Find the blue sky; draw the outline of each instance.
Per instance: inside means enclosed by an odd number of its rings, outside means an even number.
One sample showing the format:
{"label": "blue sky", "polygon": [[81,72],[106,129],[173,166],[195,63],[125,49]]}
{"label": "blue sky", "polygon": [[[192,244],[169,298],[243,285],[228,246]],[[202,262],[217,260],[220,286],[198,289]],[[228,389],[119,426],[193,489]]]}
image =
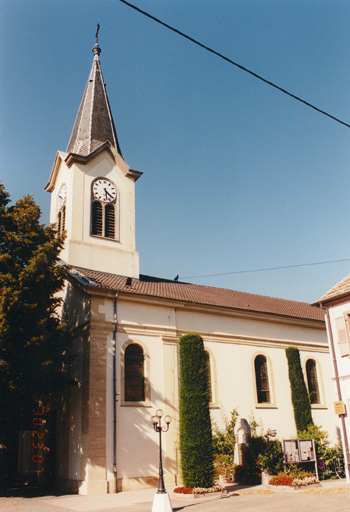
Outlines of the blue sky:
{"label": "blue sky", "polygon": [[[57,150],[66,149],[91,66],[96,24],[100,21],[101,65],[122,151],[130,167],[145,173],[136,184],[136,229],[141,273],[173,279],[178,273],[185,281],[296,300],[314,301],[350,272],[350,262],[290,268],[261,272],[237,272],[350,258],[348,230],[350,219],[348,183],[350,158],[350,129],[308,108],[163,27],[117,0],[3,0],[0,4],[1,28],[1,147],[0,176],[13,200],[31,193],[43,211],[43,223],[48,224],[50,195],[44,191]],[[346,0],[134,0],[134,4],[249,69],[350,124],[350,3]]]}

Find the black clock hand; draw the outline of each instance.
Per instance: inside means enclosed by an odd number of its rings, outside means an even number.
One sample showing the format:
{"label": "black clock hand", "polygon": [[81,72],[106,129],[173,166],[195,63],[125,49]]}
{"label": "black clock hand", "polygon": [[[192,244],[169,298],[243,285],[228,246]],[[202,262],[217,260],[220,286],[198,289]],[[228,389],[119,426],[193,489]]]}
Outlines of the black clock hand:
{"label": "black clock hand", "polygon": [[109,198],[113,199],[113,196],[108,192],[106,188],[104,188],[105,194],[105,198],[107,201],[109,195]]}

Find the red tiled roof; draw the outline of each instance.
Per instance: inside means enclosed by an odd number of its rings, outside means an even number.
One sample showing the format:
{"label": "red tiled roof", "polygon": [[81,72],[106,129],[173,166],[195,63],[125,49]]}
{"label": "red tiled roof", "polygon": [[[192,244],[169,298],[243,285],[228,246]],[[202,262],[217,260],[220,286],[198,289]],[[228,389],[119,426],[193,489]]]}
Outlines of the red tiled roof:
{"label": "red tiled roof", "polygon": [[350,274],[337,284],[330,290],[326,293],[318,300],[316,304],[318,303],[325,302],[345,296],[348,294],[350,298]]}
{"label": "red tiled roof", "polygon": [[282,299],[225,289],[179,282],[145,276],[140,276],[140,279],[133,279],[91,270],[76,268],[71,271],[71,275],[87,286],[115,291],[124,292],[136,295],[167,299],[191,303],[272,314],[319,321],[324,321],[324,315],[323,310],[308,303]]}

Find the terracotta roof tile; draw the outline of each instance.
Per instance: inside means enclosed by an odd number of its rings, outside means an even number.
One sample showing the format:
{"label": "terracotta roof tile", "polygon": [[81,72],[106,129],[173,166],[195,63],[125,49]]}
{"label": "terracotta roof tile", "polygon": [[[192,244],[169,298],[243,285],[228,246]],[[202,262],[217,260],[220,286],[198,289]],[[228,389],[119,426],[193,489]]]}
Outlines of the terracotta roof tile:
{"label": "terracotta roof tile", "polygon": [[319,299],[316,304],[318,303],[325,302],[335,299],[339,298],[348,294],[350,297],[350,274],[343,279],[343,280],[338,283],[326,293]]}
{"label": "terracotta roof tile", "polygon": [[323,310],[308,303],[276,298],[231,290],[200,285],[178,282],[147,276],[140,275],[139,280],[85,269],[76,268],[71,271],[72,276],[76,278],[86,285],[92,287],[133,294],[173,300],[191,303],[258,312],[311,320],[324,321],[324,315]]}

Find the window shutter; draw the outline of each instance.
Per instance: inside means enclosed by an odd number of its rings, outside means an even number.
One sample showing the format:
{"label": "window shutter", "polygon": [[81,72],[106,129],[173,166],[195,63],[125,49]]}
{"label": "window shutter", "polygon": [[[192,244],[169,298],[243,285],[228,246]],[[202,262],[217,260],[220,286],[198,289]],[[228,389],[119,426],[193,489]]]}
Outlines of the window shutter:
{"label": "window shutter", "polygon": [[113,204],[107,204],[105,208],[105,237],[114,239],[115,237],[115,208]]}
{"label": "window shutter", "polygon": [[342,317],[336,318],[336,326],[338,334],[339,347],[340,353],[342,357],[350,355],[350,346],[348,338],[346,328],[345,319],[342,315]]}
{"label": "window shutter", "polygon": [[102,236],[103,232],[103,210],[102,205],[99,201],[94,201],[92,207],[92,229],[91,231],[92,235],[97,235]]}

